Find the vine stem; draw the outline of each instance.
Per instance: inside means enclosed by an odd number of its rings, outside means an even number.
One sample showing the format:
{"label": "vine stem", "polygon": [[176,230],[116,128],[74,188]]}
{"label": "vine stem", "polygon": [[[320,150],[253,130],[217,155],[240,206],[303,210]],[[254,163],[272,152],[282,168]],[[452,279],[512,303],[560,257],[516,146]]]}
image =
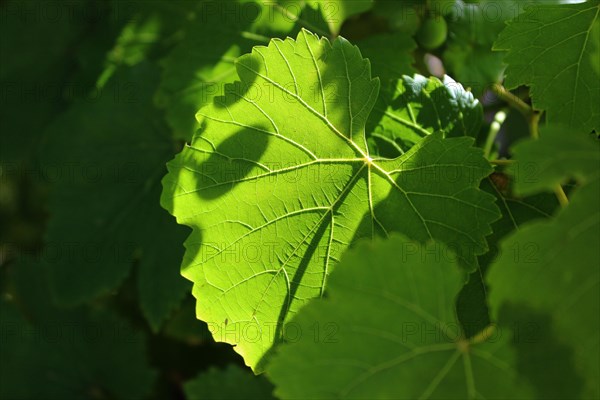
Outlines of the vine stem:
{"label": "vine stem", "polygon": [[[535,140],[539,139],[539,124],[543,113],[532,108],[531,106],[515,95],[507,90],[504,86],[497,84],[492,85],[491,89],[496,96],[507,103],[510,106],[521,113],[525,118],[529,128],[530,136]],[[568,198],[561,185],[557,184],[554,190],[556,196],[561,206],[566,207],[569,203]]]}
{"label": "vine stem", "polygon": [[555,194],[561,206],[564,207],[568,206],[569,202],[569,200],[561,185],[559,184],[558,184],[555,189]]}
{"label": "vine stem", "polygon": [[497,159],[495,160],[490,160],[489,162],[494,165],[505,166],[515,164],[515,162],[514,160],[504,159]]}
{"label": "vine stem", "polygon": [[492,324],[487,326],[480,332],[475,336],[470,339],[469,340],[469,344],[473,345],[483,343],[487,341],[496,331],[497,330],[496,325]]}
{"label": "vine stem", "polygon": [[537,112],[532,110],[532,112],[529,117],[528,120],[528,124],[531,136],[534,139],[539,139],[539,124],[542,114],[541,112]]}
{"label": "vine stem", "polygon": [[507,103],[507,104],[521,113],[529,121],[531,114],[535,112],[528,104],[502,86],[501,84],[496,83],[492,85],[491,89],[496,96]]}
{"label": "vine stem", "polygon": [[495,115],[494,120],[491,125],[484,148],[484,153],[485,157],[489,159],[494,144],[498,134],[501,129],[501,127],[506,118],[506,112],[503,110],[499,110]]}

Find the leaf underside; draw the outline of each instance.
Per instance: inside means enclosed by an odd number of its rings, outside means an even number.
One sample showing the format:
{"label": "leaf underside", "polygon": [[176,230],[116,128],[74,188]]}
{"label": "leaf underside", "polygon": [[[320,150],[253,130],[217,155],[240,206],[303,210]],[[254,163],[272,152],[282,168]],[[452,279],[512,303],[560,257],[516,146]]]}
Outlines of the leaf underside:
{"label": "leaf underside", "polygon": [[296,39],[272,40],[268,47],[255,47],[252,53],[239,58],[236,65],[240,81],[225,87],[225,94],[198,112],[202,129],[176,158],[168,164],[169,173],[163,180],[162,205],[177,217],[178,222],[194,229],[185,244],[187,250],[182,265],[182,274],[194,282],[198,318],[208,322],[215,340],[231,343],[256,372],[261,371],[274,344],[280,341],[284,323],[309,300],[323,295],[328,276],[343,252],[359,238],[385,237],[392,232],[400,232],[417,241],[436,239],[453,247],[467,271],[476,269],[476,256],[486,251],[485,235],[490,233],[489,224],[499,217],[493,197],[477,189],[481,180],[491,172],[490,166],[468,137],[445,139],[441,133],[431,134],[398,159],[385,159],[371,156],[366,141],[365,124],[378,95],[379,81],[371,77],[369,61],[362,58],[358,49],[341,38],[332,43],[303,30]]}

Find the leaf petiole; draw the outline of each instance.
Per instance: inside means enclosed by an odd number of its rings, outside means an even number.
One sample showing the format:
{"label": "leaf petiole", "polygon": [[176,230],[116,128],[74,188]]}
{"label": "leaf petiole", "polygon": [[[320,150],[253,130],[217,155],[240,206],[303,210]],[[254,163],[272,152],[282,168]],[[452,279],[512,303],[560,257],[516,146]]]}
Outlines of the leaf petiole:
{"label": "leaf petiole", "polygon": [[[497,96],[522,114],[526,118],[531,137],[536,140],[539,139],[539,123],[543,114],[543,112],[538,111],[510,92],[500,84],[492,84],[492,90]],[[566,207],[569,203],[568,197],[559,183],[554,190],[556,196],[561,206],[562,207]]]}

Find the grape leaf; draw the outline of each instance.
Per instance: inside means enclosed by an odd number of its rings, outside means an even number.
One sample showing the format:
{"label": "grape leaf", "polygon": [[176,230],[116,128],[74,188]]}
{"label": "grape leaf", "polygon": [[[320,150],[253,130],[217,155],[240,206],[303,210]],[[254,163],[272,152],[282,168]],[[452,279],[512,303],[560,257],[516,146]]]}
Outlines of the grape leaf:
{"label": "grape leaf", "polygon": [[[234,64],[236,58],[250,51],[254,45],[263,44],[273,37],[283,37],[298,31],[300,25],[320,27],[326,25],[319,11],[314,10],[303,2],[292,0],[286,1],[282,0],[276,1],[262,0],[258,3],[250,0],[220,0],[218,1],[203,1],[194,8],[195,12],[182,29],[183,38],[162,62],[163,72],[161,82],[156,95],[157,105],[166,109],[167,121],[174,131],[175,137],[189,140],[199,127],[194,118],[196,111],[203,106],[212,102],[213,97],[222,94],[224,85],[233,82],[237,76]],[[260,91],[262,89],[255,87],[248,90]]]}
{"label": "grape leaf", "polygon": [[482,108],[478,100],[450,77],[445,76],[442,81],[434,77],[428,78],[418,75],[412,77],[404,76],[396,85],[391,96],[382,97],[375,107],[375,113],[384,113],[373,131],[372,136],[388,139],[395,142],[397,150],[401,155],[424,137],[434,132],[442,132],[446,137],[467,136],[475,137],[479,132],[483,116]]}
{"label": "grape leaf", "polygon": [[309,3],[314,7],[319,7],[323,16],[323,18],[328,25],[332,34],[335,35],[339,34],[341,27],[345,20],[352,16],[368,11],[373,5],[373,0],[309,0]]}
{"label": "grape leaf", "polygon": [[485,274],[488,267],[498,254],[498,243],[506,236],[516,230],[522,225],[530,221],[541,219],[551,219],[559,205],[554,193],[542,193],[525,197],[515,195],[513,187],[514,183],[509,176],[502,173],[495,173],[482,182],[481,189],[496,196],[497,202],[503,217],[492,224],[493,233],[486,238],[490,249],[490,251],[478,257],[480,266]]}
{"label": "grape leaf", "polygon": [[[114,72],[114,67],[121,65],[127,65],[132,66],[147,59],[156,48],[161,46],[163,41],[167,40],[179,27],[186,18],[187,11],[179,1],[167,2],[147,2],[139,3],[138,7],[131,9],[133,15],[128,15],[129,21],[122,29],[116,39],[113,47],[107,54],[107,67]],[[114,4],[115,9],[121,11],[118,4]],[[104,79],[108,78],[105,71]]]}
{"label": "grape leaf", "polygon": [[157,373],[149,366],[146,354],[145,337],[121,317],[100,307],[76,308],[65,310],[53,305],[43,265],[30,258],[24,258],[11,265],[11,280],[16,288],[17,303],[13,296],[3,295],[0,301],[0,332],[2,339],[0,351],[0,397],[4,399],[55,399],[142,398],[150,393]]}
{"label": "grape leaf", "polygon": [[211,368],[207,371],[200,374],[194,379],[185,383],[184,388],[187,400],[199,400],[203,399],[220,400],[273,399],[272,393],[273,387],[271,383],[262,376],[256,376],[249,370],[245,370],[233,364],[229,364],[225,369],[221,370],[215,368]]}
{"label": "grape leaf", "polygon": [[502,82],[503,74],[505,67],[503,54],[489,51],[489,47],[473,45],[466,45],[463,43],[450,42],[447,47],[444,53],[444,60],[449,69],[459,81],[463,83],[476,96],[481,96],[492,83]]}
{"label": "grape leaf", "polygon": [[120,67],[133,66],[141,62],[160,59],[179,35],[178,31],[193,11],[192,3],[185,0],[174,0],[166,2],[145,1],[127,5],[117,0],[111,0],[104,3],[109,9],[103,19],[103,25],[99,27],[94,27],[99,33],[93,36],[93,42],[81,51],[86,64],[85,73],[96,72],[93,78],[98,89],[103,87],[106,83]]}
{"label": "grape leaf", "polygon": [[[473,140],[465,137],[445,139],[439,134],[432,134],[398,159],[371,158],[366,144],[365,123],[378,94],[378,81],[371,78],[369,65],[356,47],[341,38],[331,43],[303,30],[296,39],[272,40],[268,47],[255,47],[252,53],[238,59],[236,68],[242,81],[226,87],[225,94],[198,112],[204,128],[168,166],[161,203],[182,223],[195,229],[187,241],[181,273],[195,283],[193,292],[198,301],[197,316],[208,323],[216,340],[236,344],[235,348],[256,371],[260,371],[273,344],[280,341],[283,324],[309,299],[323,295],[327,276],[344,250],[360,237],[372,237],[398,231],[420,241],[434,238],[454,246],[467,270],[476,268],[476,255],[486,252],[485,235],[490,233],[489,224],[499,216],[493,198],[477,189],[479,183],[491,170],[481,151],[472,147]],[[263,95],[251,97],[243,90],[250,82],[265,88]],[[335,93],[333,102],[329,101],[328,93]]]}
{"label": "grape leaf", "polygon": [[[319,5],[319,1],[293,0],[237,0],[246,8],[249,3],[259,7],[259,11],[253,21],[251,31],[263,35],[270,37],[277,37],[284,38],[288,35],[296,35],[301,27],[303,27],[327,36],[331,35],[329,25],[324,19],[324,13]],[[331,4],[330,8],[335,7]],[[359,0],[360,3],[365,0]]]}
{"label": "grape leaf", "polygon": [[411,75],[416,72],[413,66],[414,60],[412,53],[416,48],[416,44],[412,38],[406,34],[400,33],[384,34],[373,35],[361,40],[357,44],[364,57],[369,59],[371,66],[373,75],[379,77],[382,88],[395,87],[397,82],[404,75]]}
{"label": "grape leaf", "polygon": [[49,202],[50,218],[46,237],[47,247],[44,257],[50,268],[50,279],[57,297],[61,303],[74,304],[89,300],[114,288],[128,275],[135,259],[140,261],[137,280],[142,310],[153,328],[157,329],[163,320],[182,299],[189,287],[186,281],[179,276],[177,267],[182,254],[180,244],[185,236],[185,230],[173,223],[171,217],[153,200],[160,197],[160,177],[163,173],[164,163],[173,155],[174,147],[169,131],[151,103],[155,86],[146,83],[158,81],[158,68],[150,64],[141,63],[134,67],[117,73],[107,84],[96,102],[80,101],[56,119],[44,134],[43,174],[52,186]]}
{"label": "grape leaf", "polygon": [[205,322],[198,320],[195,316],[195,300],[191,295],[185,297],[184,301],[164,325],[161,330],[161,334],[172,339],[194,346],[201,345],[212,341],[212,337]]}
{"label": "grape leaf", "polygon": [[556,185],[563,184],[569,179],[575,179],[581,183],[595,178],[600,172],[600,142],[595,137],[579,133],[573,133],[573,129],[563,126],[549,126],[542,129],[540,140],[529,139],[518,142],[513,148],[513,156],[517,163],[508,170],[515,178],[515,193],[522,195],[526,195],[543,191],[552,191]]}
{"label": "grape leaf", "polygon": [[405,13],[392,14],[393,17],[402,18],[413,12],[418,12],[422,14],[426,12],[437,15],[446,15],[451,13],[456,8],[457,0],[375,0],[375,7],[385,10],[387,9],[391,12],[392,8],[401,9],[410,7],[416,10],[405,10]]}
{"label": "grape leaf", "polygon": [[386,20],[388,29],[398,32],[413,35],[417,32],[420,24],[420,18],[417,11],[411,2],[401,1],[375,0],[372,12],[377,18]]}
{"label": "grape leaf", "polygon": [[[309,25],[315,22],[313,18],[317,16],[323,18],[318,12],[311,13],[311,18],[305,19],[307,7],[305,1],[291,0],[226,0],[231,3],[239,3],[239,5],[229,5],[226,7],[214,7],[224,3],[221,1],[205,1],[209,9],[214,8],[225,11],[220,13],[218,18],[223,24],[228,24],[233,22],[231,11],[227,12],[227,10],[235,7],[240,12],[236,15],[237,24],[248,26],[246,33],[254,33],[270,37],[279,37],[284,36],[290,32],[298,23]],[[327,29],[326,24],[321,22],[319,26]],[[204,22],[212,24],[207,18]]]}
{"label": "grape leaf", "polygon": [[506,27],[506,21],[513,19],[523,12],[526,7],[536,6],[536,3],[549,4],[553,3],[558,4],[559,0],[530,0],[525,3],[521,1],[511,0],[496,1],[492,0],[479,0],[475,2],[458,2],[453,6],[450,14],[447,18],[448,22],[449,36],[443,55],[444,64],[457,79],[474,93],[477,97],[481,96],[490,84],[501,82],[503,77],[506,66],[503,61],[505,53],[492,51],[492,47],[499,34]]}
{"label": "grape leaf", "polygon": [[384,156],[391,154],[395,156],[400,154],[396,149],[397,145],[386,136],[382,136],[374,131],[385,116],[386,108],[393,98],[399,80],[405,75],[412,75],[416,72],[412,65],[414,61],[412,54],[416,47],[414,40],[406,34],[402,33],[382,34],[367,37],[357,43],[364,57],[369,59],[372,69],[372,74],[379,77],[381,86],[378,98],[373,111],[369,116],[366,127],[366,131],[369,136],[369,144],[373,153]]}
{"label": "grape leaf", "polygon": [[[38,399],[42,398],[65,399],[95,399],[99,396],[112,395],[118,398],[141,398],[150,393],[155,372],[148,367],[144,352],[144,343],[139,333],[134,332],[127,322],[105,311],[96,311],[88,314],[76,315],[62,321],[62,325],[36,326],[27,322],[12,303],[2,299],[0,305],[3,344],[0,349],[2,360],[0,364],[0,397],[8,399]],[[35,376],[35,385],[31,382]]]}
{"label": "grape leaf", "polygon": [[554,193],[544,193],[526,197],[516,197],[512,192],[512,183],[506,174],[496,172],[482,182],[481,189],[495,196],[503,217],[492,224],[492,234],[486,237],[489,251],[478,257],[479,269],[471,273],[469,281],[460,292],[457,301],[457,314],[467,338],[475,335],[491,323],[487,302],[487,286],[484,280],[485,275],[490,264],[495,260],[499,253],[499,243],[502,239],[525,223],[530,221],[551,218],[559,204]]}
{"label": "grape leaf", "polygon": [[474,4],[458,2],[455,8],[448,19],[450,35],[443,56],[444,64],[459,81],[469,88],[478,96],[482,94],[489,84],[501,81],[505,67],[503,60],[505,54],[492,52],[491,48],[495,39],[505,26],[505,21],[514,17],[519,5],[512,1],[503,1],[499,2],[486,0],[481,0]]}
{"label": "grape leaf", "polygon": [[[555,220],[530,223],[503,241],[501,257],[491,266],[487,279],[490,287],[489,301],[497,316],[502,313],[503,307],[508,309],[506,319],[518,313],[519,308],[528,307],[547,316],[551,321],[548,325],[556,331],[561,343],[570,345],[574,350],[577,374],[586,378],[586,385],[572,385],[577,390],[584,386],[583,398],[599,398],[600,369],[597,362],[600,357],[600,319],[597,312],[600,299],[600,250],[598,246],[600,239],[600,216],[597,205],[600,183],[597,176],[575,192],[568,207],[558,214]],[[578,398],[576,393],[571,392],[568,397]],[[555,395],[561,397],[568,393],[563,392]]]}
{"label": "grape leaf", "polygon": [[[3,133],[0,137],[0,158],[3,164],[21,161],[30,157],[39,140],[40,133],[66,105],[61,89],[68,78],[67,71],[75,65],[70,49],[76,45],[77,39],[83,34],[85,21],[68,21],[67,17],[56,20],[48,18],[39,18],[35,11],[43,9],[44,1],[33,1],[26,3],[33,12],[29,14],[24,13],[25,6],[19,1],[2,2],[2,23],[0,27],[0,53],[2,57],[2,66],[0,70],[0,87],[2,95],[0,99],[0,117]],[[76,2],[73,6],[73,13],[81,13],[84,5]],[[36,118],[31,118],[31,109],[35,109]]]}
{"label": "grape leaf", "polygon": [[[156,95],[157,104],[166,110],[167,120],[174,132],[175,137],[189,139],[199,126],[193,117],[198,109],[211,102],[214,96],[222,93],[223,85],[234,81],[236,77],[234,61],[237,57],[249,51],[254,45],[262,43],[268,39],[250,32],[256,15],[252,7],[259,7],[254,3],[241,3],[229,0],[221,4],[215,1],[203,1],[196,7],[197,15],[186,22],[183,28],[183,38],[162,62],[163,71],[161,82]],[[281,15],[261,8],[257,12],[265,18],[269,15]],[[238,12],[225,12],[225,10],[234,10]]]}
{"label": "grape leaf", "polygon": [[562,123],[581,131],[589,132],[600,129],[600,61],[600,21],[598,17],[600,13],[600,2],[594,0],[579,4],[543,5],[532,7],[509,23],[494,45],[494,49],[508,51],[505,61],[508,65],[506,72],[506,86],[511,89],[523,85],[530,85],[534,107],[546,111],[549,123]]}
{"label": "grape leaf", "polygon": [[454,301],[464,281],[463,273],[457,266],[457,260],[445,246],[435,243],[422,246],[401,236],[394,235],[387,240],[361,244],[344,255],[338,268],[332,274],[328,285],[326,298],[314,301],[302,309],[289,325],[286,334],[289,344],[282,346],[267,368],[267,374],[276,386],[275,394],[283,399],[302,398],[380,398],[411,399],[443,398],[447,399],[530,398],[529,387],[520,381],[516,369],[516,354],[510,347],[506,336],[486,332],[471,340],[464,339],[455,316]]}

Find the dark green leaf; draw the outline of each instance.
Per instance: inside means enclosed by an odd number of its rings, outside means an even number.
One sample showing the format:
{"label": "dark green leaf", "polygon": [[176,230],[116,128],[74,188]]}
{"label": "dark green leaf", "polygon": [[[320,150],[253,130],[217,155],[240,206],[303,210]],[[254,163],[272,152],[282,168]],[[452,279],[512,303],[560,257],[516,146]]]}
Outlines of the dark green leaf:
{"label": "dark green leaf", "polygon": [[529,389],[517,376],[515,354],[505,337],[489,330],[470,340],[465,339],[459,327],[454,308],[454,301],[465,277],[458,267],[456,258],[449,249],[437,242],[423,246],[399,236],[393,236],[389,240],[363,244],[345,254],[329,282],[326,298],[314,301],[301,310],[288,326],[285,335],[290,344],[282,346],[266,371],[276,386],[275,394],[284,399],[317,398],[390,399],[485,399],[522,399],[531,397]]}
{"label": "dark green leaf", "polygon": [[[600,394],[600,370],[598,364],[600,357],[600,319],[598,315],[600,272],[600,215],[597,204],[600,187],[598,176],[575,192],[569,205],[553,221],[534,222],[522,227],[502,242],[502,254],[489,270],[490,302],[495,318],[520,322],[524,334],[534,335],[528,339],[534,341],[537,334],[547,334],[550,329],[555,333],[560,346],[568,345],[574,355],[575,362],[563,362],[568,367],[572,363],[575,370],[568,375],[557,374],[554,379],[562,382],[559,386],[561,391],[550,395],[554,398],[574,397],[597,398]],[[523,358],[532,353],[529,365],[533,366],[536,359],[535,346],[522,347]],[[527,309],[546,317],[523,317],[522,313]],[[548,393],[540,383],[537,391]],[[585,377],[585,385],[581,381],[581,377]],[[555,360],[559,359],[559,354],[555,354]],[[569,378],[572,373],[577,376]]]}
{"label": "dark green leaf", "polygon": [[532,6],[523,14],[512,21],[500,35],[494,46],[495,49],[508,51],[505,61],[508,65],[505,85],[509,88],[515,88],[521,85],[530,85],[534,107],[547,111],[549,123],[564,123],[578,131],[589,132],[600,129],[600,60],[600,2],[592,0],[579,4],[543,5]]}
{"label": "dark green leaf", "polygon": [[44,259],[50,266],[50,277],[56,296],[64,303],[80,303],[115,288],[129,274],[135,259],[139,259],[138,286],[142,309],[155,330],[181,300],[189,286],[178,273],[185,230],[177,226],[159,206],[160,178],[164,171],[164,164],[172,155],[175,148],[169,132],[152,104],[153,85],[147,83],[157,81],[157,68],[147,64],[140,65],[115,75],[96,102],[81,101],[60,117],[45,133],[43,173],[52,185],[50,201],[51,218],[48,224],[47,247]]}
{"label": "dark green leaf", "polygon": [[238,400],[257,399],[266,400],[273,399],[272,393],[273,387],[271,383],[263,377],[255,376],[249,368],[245,370],[232,364],[221,370],[214,368],[200,374],[194,379],[185,383],[184,388],[188,400]]}

